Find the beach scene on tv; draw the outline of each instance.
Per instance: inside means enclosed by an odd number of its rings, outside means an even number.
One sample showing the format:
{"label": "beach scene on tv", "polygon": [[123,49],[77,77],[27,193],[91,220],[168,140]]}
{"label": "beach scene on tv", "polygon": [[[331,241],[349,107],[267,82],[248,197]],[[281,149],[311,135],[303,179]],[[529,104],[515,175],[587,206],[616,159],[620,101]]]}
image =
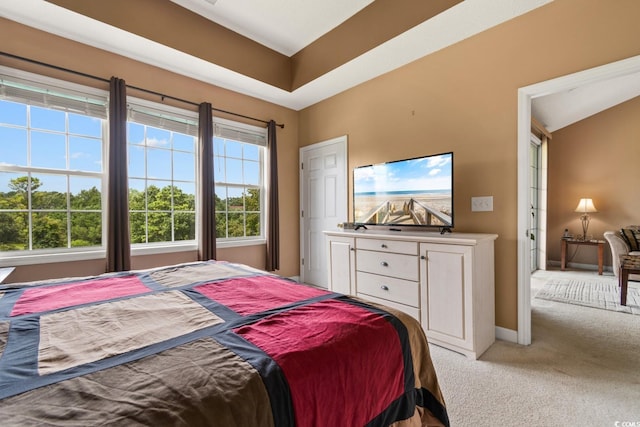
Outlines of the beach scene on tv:
{"label": "beach scene on tv", "polygon": [[448,227],[452,226],[452,152],[440,155],[423,157],[354,168],[354,222],[362,224],[407,225],[416,225]]}

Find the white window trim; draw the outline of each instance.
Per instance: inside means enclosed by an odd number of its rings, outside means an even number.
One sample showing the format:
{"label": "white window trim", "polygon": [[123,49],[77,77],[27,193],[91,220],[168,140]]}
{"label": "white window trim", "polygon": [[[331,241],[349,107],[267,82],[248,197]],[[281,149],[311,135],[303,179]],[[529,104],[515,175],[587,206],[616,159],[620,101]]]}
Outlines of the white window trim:
{"label": "white window trim", "polygon": [[[106,197],[102,197],[103,222],[102,235],[102,245],[98,247],[41,249],[34,249],[22,251],[14,251],[0,252],[0,266],[14,266],[87,260],[106,258]],[[74,92],[100,98],[108,98],[109,92],[105,90],[61,80],[0,65],[0,74],[17,80],[33,82],[35,85],[46,86],[65,92]],[[108,178],[107,174],[108,134],[108,123],[105,119],[103,123],[103,134],[102,155],[103,163],[102,184],[101,188],[102,194],[106,194]],[[17,171],[22,172],[25,168],[18,166],[5,166],[6,171]],[[66,170],[66,174],[83,175],[85,173],[76,173],[72,170]],[[38,170],[29,167],[29,171]],[[42,172],[46,173],[46,168],[42,168]]]}
{"label": "white window trim", "polygon": [[221,238],[217,239],[216,247],[220,248],[259,245],[266,244],[266,219],[267,221],[266,209],[268,186],[266,173],[267,169],[266,159],[267,141],[267,128],[247,124],[226,119],[214,117],[213,116],[214,137],[219,136],[226,139],[233,139],[226,135],[216,135],[216,125],[220,125],[227,128],[236,129],[241,132],[246,130],[252,133],[264,135],[262,143],[256,140],[252,141],[238,139],[237,141],[249,144],[254,144],[264,148],[261,152],[260,162],[262,167],[262,182],[263,196],[260,201],[260,236]]}

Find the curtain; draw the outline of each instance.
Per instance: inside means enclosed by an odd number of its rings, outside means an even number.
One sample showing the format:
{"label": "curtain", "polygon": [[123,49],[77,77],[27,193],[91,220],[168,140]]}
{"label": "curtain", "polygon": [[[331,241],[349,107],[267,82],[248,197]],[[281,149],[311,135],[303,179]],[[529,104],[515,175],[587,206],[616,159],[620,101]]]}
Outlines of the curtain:
{"label": "curtain", "polygon": [[278,186],[277,150],[276,135],[276,124],[272,119],[268,124],[267,159],[267,180],[268,188],[266,240],[267,240],[266,271],[274,271],[279,269],[280,248],[279,235],[279,209]]}
{"label": "curtain", "polygon": [[125,81],[113,76],[110,81],[109,116],[108,182],[107,199],[108,208],[107,219],[107,272],[113,272],[130,270],[130,241],[128,207],[127,141],[126,136],[127,106]]}
{"label": "curtain", "polygon": [[199,180],[198,195],[198,199],[201,204],[199,223],[198,260],[210,260],[216,258],[216,229],[215,206],[215,186],[213,160],[213,137],[212,104],[204,102],[199,105],[198,150],[198,176]]}

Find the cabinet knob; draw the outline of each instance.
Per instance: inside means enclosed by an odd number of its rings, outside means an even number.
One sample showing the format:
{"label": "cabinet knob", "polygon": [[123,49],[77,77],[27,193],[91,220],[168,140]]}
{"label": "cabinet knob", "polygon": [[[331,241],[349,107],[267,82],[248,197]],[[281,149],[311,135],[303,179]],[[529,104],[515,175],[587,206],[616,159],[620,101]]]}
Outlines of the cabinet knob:
{"label": "cabinet knob", "polygon": [[421,254],[420,259],[425,260],[426,260],[426,256],[422,255]]}
{"label": "cabinet knob", "polygon": [[350,248],[351,251],[355,251],[355,248],[353,247]]}
{"label": "cabinet knob", "polygon": [[389,289],[387,285],[381,285],[381,289],[385,291],[388,291]]}
{"label": "cabinet knob", "polygon": [[387,246],[386,244],[385,244],[381,244],[381,248],[385,248],[386,250]]}
{"label": "cabinet knob", "polygon": [[388,267],[388,263],[386,261],[382,261],[380,264],[384,267]]}

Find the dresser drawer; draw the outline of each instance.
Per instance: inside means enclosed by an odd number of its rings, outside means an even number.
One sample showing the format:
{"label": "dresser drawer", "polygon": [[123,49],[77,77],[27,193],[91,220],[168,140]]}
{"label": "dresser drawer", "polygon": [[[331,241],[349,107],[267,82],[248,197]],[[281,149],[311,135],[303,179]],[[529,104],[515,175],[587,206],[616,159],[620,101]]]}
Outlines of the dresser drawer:
{"label": "dresser drawer", "polygon": [[395,277],[403,279],[417,281],[419,276],[418,272],[419,266],[417,255],[407,255],[391,253],[383,253],[365,250],[356,250],[356,270],[371,273]]}
{"label": "dresser drawer", "polygon": [[419,307],[419,286],[417,282],[399,279],[362,272],[356,272],[356,282],[357,294],[361,293],[415,307]]}
{"label": "dresser drawer", "polygon": [[411,255],[418,255],[418,243],[416,242],[399,241],[379,239],[357,238],[356,241],[356,248],[359,249],[371,250],[375,251],[397,253]]}

